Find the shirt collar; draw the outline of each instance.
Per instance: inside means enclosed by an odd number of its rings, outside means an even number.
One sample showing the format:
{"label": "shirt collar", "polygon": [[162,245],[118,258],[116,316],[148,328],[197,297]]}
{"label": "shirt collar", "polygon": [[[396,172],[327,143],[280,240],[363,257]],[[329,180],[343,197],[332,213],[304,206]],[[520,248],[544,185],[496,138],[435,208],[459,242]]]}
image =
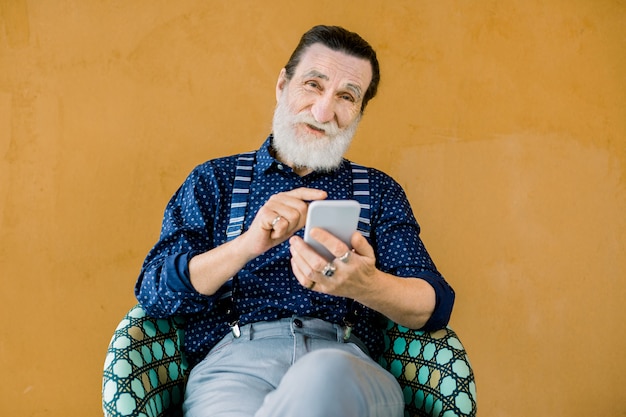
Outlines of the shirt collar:
{"label": "shirt collar", "polygon": [[[286,167],[290,172],[292,170],[286,166],[286,165],[276,159],[272,154],[272,149],[271,145],[273,138],[273,134],[270,134],[257,152],[256,155],[255,173],[261,173],[266,174],[270,169],[283,171]],[[321,173],[315,171],[308,175],[328,175],[328,173]],[[344,158],[342,164],[344,167],[350,162]]]}
{"label": "shirt collar", "polygon": [[271,168],[278,165],[279,163],[271,154],[271,144],[273,136],[270,134],[257,152],[256,157],[256,164],[255,171],[265,173]]}

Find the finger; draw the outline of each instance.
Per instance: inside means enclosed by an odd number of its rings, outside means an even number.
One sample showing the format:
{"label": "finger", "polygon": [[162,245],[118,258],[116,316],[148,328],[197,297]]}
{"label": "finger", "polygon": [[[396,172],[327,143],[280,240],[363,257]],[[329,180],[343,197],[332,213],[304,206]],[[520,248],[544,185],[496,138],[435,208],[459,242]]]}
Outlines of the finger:
{"label": "finger", "polygon": [[279,223],[282,218],[283,217],[279,214],[277,214],[277,215],[272,221],[270,224],[270,226],[272,229],[276,228],[277,224]]}
{"label": "finger", "polygon": [[[294,248],[290,248],[291,254],[292,252],[291,264],[294,274],[301,285],[310,289],[317,284],[315,277],[315,273],[302,258]],[[306,269],[306,273],[304,269]]]}
{"label": "finger", "polygon": [[311,188],[298,188],[293,190],[278,193],[271,196],[266,204],[273,205],[286,205],[300,210],[302,208],[307,208],[310,201],[321,200],[326,198],[327,194],[325,191]]}
{"label": "finger", "polygon": [[273,239],[277,239],[284,235],[284,234],[288,232],[289,224],[289,220],[281,215],[277,213],[273,220],[269,223],[270,237]]}
{"label": "finger", "polygon": [[[299,283],[304,287],[310,290],[313,290],[317,283],[316,281],[310,278],[298,278]],[[304,275],[300,269],[299,268],[296,262],[292,259],[292,268],[296,277],[304,277]]]}
{"label": "finger", "polygon": [[329,250],[335,257],[339,257],[346,253],[351,248],[342,241],[332,234],[325,230],[321,228],[313,228],[310,232],[310,236]]}
{"label": "finger", "polygon": [[296,202],[290,202],[287,200],[273,196],[258,210],[256,217],[257,221],[259,221],[262,228],[269,231],[271,230],[282,231],[288,229],[290,224],[297,224],[302,216],[300,212],[306,210],[306,203],[300,202],[302,207],[298,208]]}
{"label": "finger", "polygon": [[283,193],[298,199],[306,201],[322,200],[327,198],[327,192],[323,190],[304,187],[300,187]]}
{"label": "finger", "polygon": [[337,258],[341,262],[346,264],[349,263],[350,257],[351,257],[353,252],[354,252],[354,249],[346,251],[343,255],[342,255]]}
{"label": "finger", "polygon": [[286,229],[292,230],[296,230],[303,227],[305,221],[308,208],[308,202],[294,197],[285,193],[280,193],[270,197],[261,210],[265,212],[264,217],[267,220],[268,230],[272,228],[276,230],[276,226],[283,222],[279,221],[275,221],[277,216],[281,216],[283,220],[287,223]]}
{"label": "finger", "polygon": [[266,230],[277,230],[279,233],[272,233],[277,238],[281,236],[289,235],[303,227],[306,220],[306,216],[308,209],[308,203],[311,201],[325,199],[328,194],[323,190],[302,187],[296,189],[275,194],[271,196],[262,208],[262,210],[271,211],[283,217],[288,223],[284,229],[278,229],[275,221],[276,217],[272,218],[271,222],[273,227]]}
{"label": "finger", "polygon": [[305,274],[306,277],[317,277],[328,263],[328,260],[319,254],[301,238],[298,236],[292,236],[289,241],[291,254],[296,260],[301,269]]}
{"label": "finger", "polygon": [[375,258],[375,254],[373,249],[365,237],[358,232],[355,232],[351,237],[351,243],[354,251],[360,255],[370,258]]}

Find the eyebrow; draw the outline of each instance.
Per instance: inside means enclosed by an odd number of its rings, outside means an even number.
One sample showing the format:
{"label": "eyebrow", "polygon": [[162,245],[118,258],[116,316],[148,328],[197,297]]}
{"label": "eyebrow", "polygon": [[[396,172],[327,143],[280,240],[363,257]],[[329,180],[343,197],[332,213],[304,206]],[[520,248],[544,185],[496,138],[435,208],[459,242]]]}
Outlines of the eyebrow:
{"label": "eyebrow", "polygon": [[[351,91],[359,100],[362,96],[362,91],[360,86],[352,83],[345,84],[346,89]],[[328,81],[329,77],[317,70],[312,70],[304,74],[305,78],[312,77],[322,79]]]}

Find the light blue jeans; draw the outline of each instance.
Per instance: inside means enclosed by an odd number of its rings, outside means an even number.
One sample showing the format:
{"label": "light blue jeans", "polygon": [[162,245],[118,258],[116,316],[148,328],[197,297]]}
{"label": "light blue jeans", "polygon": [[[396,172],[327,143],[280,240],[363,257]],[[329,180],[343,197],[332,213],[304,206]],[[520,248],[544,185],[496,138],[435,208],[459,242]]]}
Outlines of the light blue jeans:
{"label": "light blue jeans", "polygon": [[212,349],[203,361],[194,367],[189,376],[183,407],[186,417],[383,417],[403,417],[404,403],[401,389],[395,378],[372,359],[359,347],[363,344],[353,336],[348,343],[343,343],[343,328],[318,319],[295,317],[272,322],[261,322],[241,327],[241,337],[235,339],[230,333]]}

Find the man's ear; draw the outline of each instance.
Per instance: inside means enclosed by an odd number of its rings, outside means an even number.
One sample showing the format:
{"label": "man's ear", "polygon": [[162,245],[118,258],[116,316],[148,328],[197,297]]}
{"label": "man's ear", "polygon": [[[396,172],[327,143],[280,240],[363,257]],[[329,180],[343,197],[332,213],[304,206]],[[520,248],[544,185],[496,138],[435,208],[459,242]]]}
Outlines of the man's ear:
{"label": "man's ear", "polygon": [[288,82],[287,77],[286,70],[287,69],[283,68],[280,73],[277,81],[276,88],[276,100],[278,101],[280,98],[284,89]]}

